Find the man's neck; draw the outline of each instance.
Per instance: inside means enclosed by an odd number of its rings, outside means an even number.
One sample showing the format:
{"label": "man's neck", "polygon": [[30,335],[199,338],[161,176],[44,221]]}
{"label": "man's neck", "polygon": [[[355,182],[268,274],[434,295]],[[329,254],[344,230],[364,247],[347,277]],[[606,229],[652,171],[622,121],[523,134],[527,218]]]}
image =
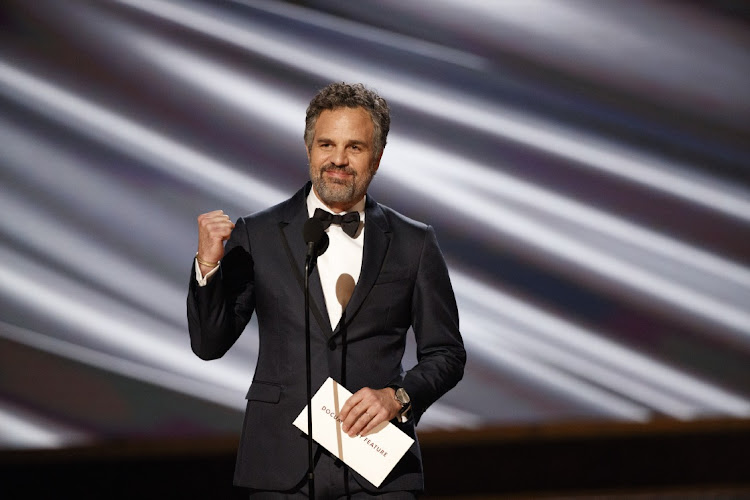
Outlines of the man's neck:
{"label": "man's neck", "polygon": [[344,212],[355,211],[353,210],[360,211],[364,209],[364,200],[366,195],[361,198],[353,203],[349,204],[338,204],[330,205],[321,199],[313,186],[312,190],[313,194],[320,203],[325,207],[332,212],[336,214]]}

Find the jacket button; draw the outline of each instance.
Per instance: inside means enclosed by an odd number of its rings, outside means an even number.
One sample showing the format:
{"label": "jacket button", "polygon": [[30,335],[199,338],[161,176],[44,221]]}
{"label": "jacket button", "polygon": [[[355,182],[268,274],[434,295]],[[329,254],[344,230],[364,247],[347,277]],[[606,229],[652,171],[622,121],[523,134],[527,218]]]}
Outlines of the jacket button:
{"label": "jacket button", "polygon": [[336,344],[334,339],[330,339],[328,343],[328,348],[332,351],[334,351],[336,348]]}

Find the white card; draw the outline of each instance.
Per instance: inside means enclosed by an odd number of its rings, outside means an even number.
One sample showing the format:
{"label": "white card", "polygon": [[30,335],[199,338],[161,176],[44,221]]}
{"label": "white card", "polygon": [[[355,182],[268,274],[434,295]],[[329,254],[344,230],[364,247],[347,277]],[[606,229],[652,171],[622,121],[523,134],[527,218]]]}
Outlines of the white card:
{"label": "white card", "polygon": [[[414,440],[390,422],[384,422],[365,437],[359,436],[351,437],[342,431],[342,424],[338,417],[341,408],[352,393],[329,377],[312,398],[313,418],[313,439],[374,485],[378,487],[414,442]],[[307,408],[306,406],[292,424],[307,434],[308,426]]]}

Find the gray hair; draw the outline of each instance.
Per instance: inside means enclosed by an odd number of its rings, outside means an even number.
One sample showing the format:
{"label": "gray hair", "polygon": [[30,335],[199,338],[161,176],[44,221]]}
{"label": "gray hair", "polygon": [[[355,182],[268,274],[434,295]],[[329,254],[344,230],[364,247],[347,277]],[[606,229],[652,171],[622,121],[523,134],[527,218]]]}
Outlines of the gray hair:
{"label": "gray hair", "polygon": [[306,112],[306,123],[304,138],[307,149],[311,151],[315,127],[318,118],[322,111],[345,107],[354,108],[362,107],[370,114],[374,127],[373,138],[374,158],[379,158],[384,149],[390,126],[390,117],[388,105],[385,100],[376,93],[366,88],[361,84],[349,84],[342,83],[332,83],[322,89],[318,93],[311,101]]}

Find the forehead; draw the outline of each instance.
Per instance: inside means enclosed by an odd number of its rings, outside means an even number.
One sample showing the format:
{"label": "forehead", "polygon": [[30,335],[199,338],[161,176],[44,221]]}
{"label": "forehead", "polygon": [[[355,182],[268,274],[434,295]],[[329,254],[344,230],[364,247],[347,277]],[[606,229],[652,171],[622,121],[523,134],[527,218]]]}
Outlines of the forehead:
{"label": "forehead", "polygon": [[360,107],[356,108],[341,107],[330,110],[326,110],[322,111],[317,120],[315,126],[315,138],[324,137],[328,138],[351,139],[371,142],[374,127],[370,115],[365,109]]}

